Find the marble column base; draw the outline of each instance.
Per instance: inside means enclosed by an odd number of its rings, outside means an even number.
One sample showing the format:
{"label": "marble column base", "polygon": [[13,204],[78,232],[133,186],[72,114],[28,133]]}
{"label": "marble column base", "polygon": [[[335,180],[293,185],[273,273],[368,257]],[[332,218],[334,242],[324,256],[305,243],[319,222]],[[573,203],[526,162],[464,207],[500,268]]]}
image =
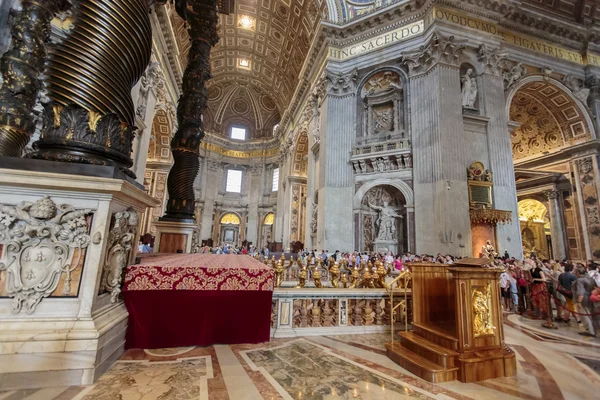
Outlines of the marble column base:
{"label": "marble column base", "polygon": [[66,318],[47,320],[37,320],[33,318],[26,320],[0,320],[0,387],[5,390],[93,384],[123,353],[128,314],[125,305],[121,302],[99,310],[92,318]]}
{"label": "marble column base", "polygon": [[[46,197],[58,206],[64,205],[79,210],[88,210],[87,234],[89,238],[84,256],[72,270],[71,281],[67,286],[64,270],[58,276],[58,286],[52,291],[44,294],[37,305],[28,309],[14,310],[15,299],[20,289],[15,292],[7,284],[7,267],[0,274],[0,388],[6,390],[91,384],[123,354],[128,314],[124,305],[114,290],[118,290],[118,284],[108,284],[107,273],[111,271],[117,274],[119,267],[133,261],[137,248],[137,232],[134,224],[126,229],[115,227],[116,216],[127,212],[135,222],[133,215],[142,215],[148,207],[157,206],[159,202],[147,194],[133,182],[112,177],[45,172],[36,170],[0,169],[0,202],[5,208],[26,207]],[[17,268],[17,274],[24,276],[25,265],[18,261],[11,261],[6,244],[9,239],[4,239],[0,261]],[[19,223],[29,219],[32,224],[38,223],[34,214],[25,217],[17,216]],[[118,247],[129,246],[116,258],[111,256]],[[123,232],[134,235],[129,244],[124,240]],[[43,263],[34,273],[45,273]],[[52,224],[44,216],[44,224]],[[33,252],[38,245],[32,243]],[[67,263],[75,262],[73,257]],[[115,243],[115,237],[121,238]]]}
{"label": "marble column base", "polygon": [[180,252],[185,253],[191,253],[193,232],[198,228],[195,223],[191,223],[171,221],[159,221],[161,220],[153,222],[153,225],[156,229],[156,233],[154,247],[154,252],[169,253],[176,253]]}

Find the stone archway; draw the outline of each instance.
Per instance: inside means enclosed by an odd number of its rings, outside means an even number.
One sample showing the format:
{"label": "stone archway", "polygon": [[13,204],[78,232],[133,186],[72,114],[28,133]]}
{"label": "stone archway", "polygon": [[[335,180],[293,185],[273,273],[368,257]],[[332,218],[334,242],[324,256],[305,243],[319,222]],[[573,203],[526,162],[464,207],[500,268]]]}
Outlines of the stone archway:
{"label": "stone archway", "polygon": [[355,209],[356,236],[357,250],[361,251],[392,252],[394,255],[408,251],[408,215],[405,196],[397,187],[389,185],[376,185],[367,190],[361,198],[359,207]]}
{"label": "stone archway", "polygon": [[518,201],[518,207],[520,228],[522,239],[523,254],[528,257],[533,251],[538,258],[545,259],[553,258],[552,249],[547,238],[551,237],[549,214],[546,205],[536,199],[528,198]]}
{"label": "stone archway", "polygon": [[[507,110],[512,125],[511,136],[513,159],[516,176],[517,195],[522,199],[535,195],[544,200],[551,223],[551,241],[548,245],[547,256],[580,260],[593,257],[594,248],[600,248],[600,221],[598,179],[589,167],[587,171],[581,167],[585,162],[592,164],[592,158],[583,159],[572,150],[575,146],[581,147],[595,138],[596,134],[588,111],[583,102],[586,96],[582,88],[572,91],[560,82],[547,76],[532,75],[522,79],[508,94]],[[565,83],[576,78],[566,77]]]}
{"label": "stone archway", "polygon": [[144,175],[144,187],[147,193],[160,201],[162,204],[154,208],[147,209],[143,216],[141,222],[141,233],[155,233],[155,229],[152,225],[153,221],[163,215],[167,196],[166,184],[169,171],[173,163],[173,159],[170,148],[170,143],[173,133],[172,121],[167,111],[161,108],[156,110],[152,125],[151,135],[146,162],[146,167]]}
{"label": "stone archway", "polygon": [[236,213],[232,212],[226,212],[221,215],[219,222],[219,234],[217,243],[220,245],[224,244],[233,245],[238,245],[240,240],[240,232],[241,220],[240,216]]}
{"label": "stone archway", "polygon": [[591,120],[587,111],[583,105],[571,95],[568,89],[558,81],[533,76],[525,79],[514,89],[509,96],[508,109],[510,120],[518,126],[511,133],[511,139],[513,150],[513,160],[516,162],[533,158],[543,154],[553,153],[567,146],[575,145],[589,140],[594,137]]}

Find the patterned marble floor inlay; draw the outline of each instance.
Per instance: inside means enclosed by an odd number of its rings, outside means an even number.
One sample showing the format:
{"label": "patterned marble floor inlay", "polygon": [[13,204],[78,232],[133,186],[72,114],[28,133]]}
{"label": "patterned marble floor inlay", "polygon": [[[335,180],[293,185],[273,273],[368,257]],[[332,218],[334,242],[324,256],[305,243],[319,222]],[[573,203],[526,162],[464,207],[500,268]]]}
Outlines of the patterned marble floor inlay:
{"label": "patterned marble floor inlay", "polygon": [[353,362],[313,343],[301,339],[290,342],[278,347],[265,348],[245,351],[241,353],[253,370],[261,370],[272,383],[279,386],[280,392],[285,398],[325,400],[334,399],[378,399],[403,398],[434,399],[428,395],[394,379],[362,365]]}
{"label": "patterned marble floor inlay", "polygon": [[210,356],[186,358],[175,361],[158,362],[144,361],[119,361],[90,388],[84,394],[81,400],[160,400],[164,399],[175,400],[193,400],[208,399],[206,379],[213,377]]}

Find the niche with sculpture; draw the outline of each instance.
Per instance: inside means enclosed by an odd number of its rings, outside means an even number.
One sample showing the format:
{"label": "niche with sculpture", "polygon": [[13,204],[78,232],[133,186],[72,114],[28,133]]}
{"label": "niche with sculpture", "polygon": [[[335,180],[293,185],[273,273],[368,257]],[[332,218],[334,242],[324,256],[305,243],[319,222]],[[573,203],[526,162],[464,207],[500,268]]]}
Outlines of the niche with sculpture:
{"label": "niche with sculpture", "polygon": [[393,136],[404,136],[404,111],[403,90],[401,78],[396,72],[390,71],[382,71],[376,73],[367,79],[360,92],[362,105],[362,109],[360,114],[362,119],[362,136],[369,138],[386,140]]}
{"label": "niche with sculpture", "polygon": [[358,210],[359,231],[359,244],[361,251],[392,252],[394,255],[403,252],[407,249],[407,231],[405,201],[403,194],[395,187],[387,185],[381,185],[372,188],[366,193],[362,200],[360,210]]}
{"label": "niche with sculpture", "polygon": [[475,68],[469,64],[463,64],[460,69],[461,91],[461,103],[463,112],[477,112],[479,108],[478,103],[478,86],[476,72]]}

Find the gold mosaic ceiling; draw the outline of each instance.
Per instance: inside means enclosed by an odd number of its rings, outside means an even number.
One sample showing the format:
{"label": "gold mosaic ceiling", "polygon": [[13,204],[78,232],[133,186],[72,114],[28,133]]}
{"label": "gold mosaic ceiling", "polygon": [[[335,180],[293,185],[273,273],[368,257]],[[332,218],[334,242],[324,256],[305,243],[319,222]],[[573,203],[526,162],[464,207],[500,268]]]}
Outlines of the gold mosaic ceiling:
{"label": "gold mosaic ceiling", "polygon": [[577,144],[590,138],[589,130],[585,119],[576,103],[563,91],[550,83],[540,81],[530,83],[520,88],[514,96],[510,108],[510,120],[520,123],[520,127],[511,132],[511,138],[513,149],[513,159],[516,160],[547,153],[557,150],[567,145]]}

